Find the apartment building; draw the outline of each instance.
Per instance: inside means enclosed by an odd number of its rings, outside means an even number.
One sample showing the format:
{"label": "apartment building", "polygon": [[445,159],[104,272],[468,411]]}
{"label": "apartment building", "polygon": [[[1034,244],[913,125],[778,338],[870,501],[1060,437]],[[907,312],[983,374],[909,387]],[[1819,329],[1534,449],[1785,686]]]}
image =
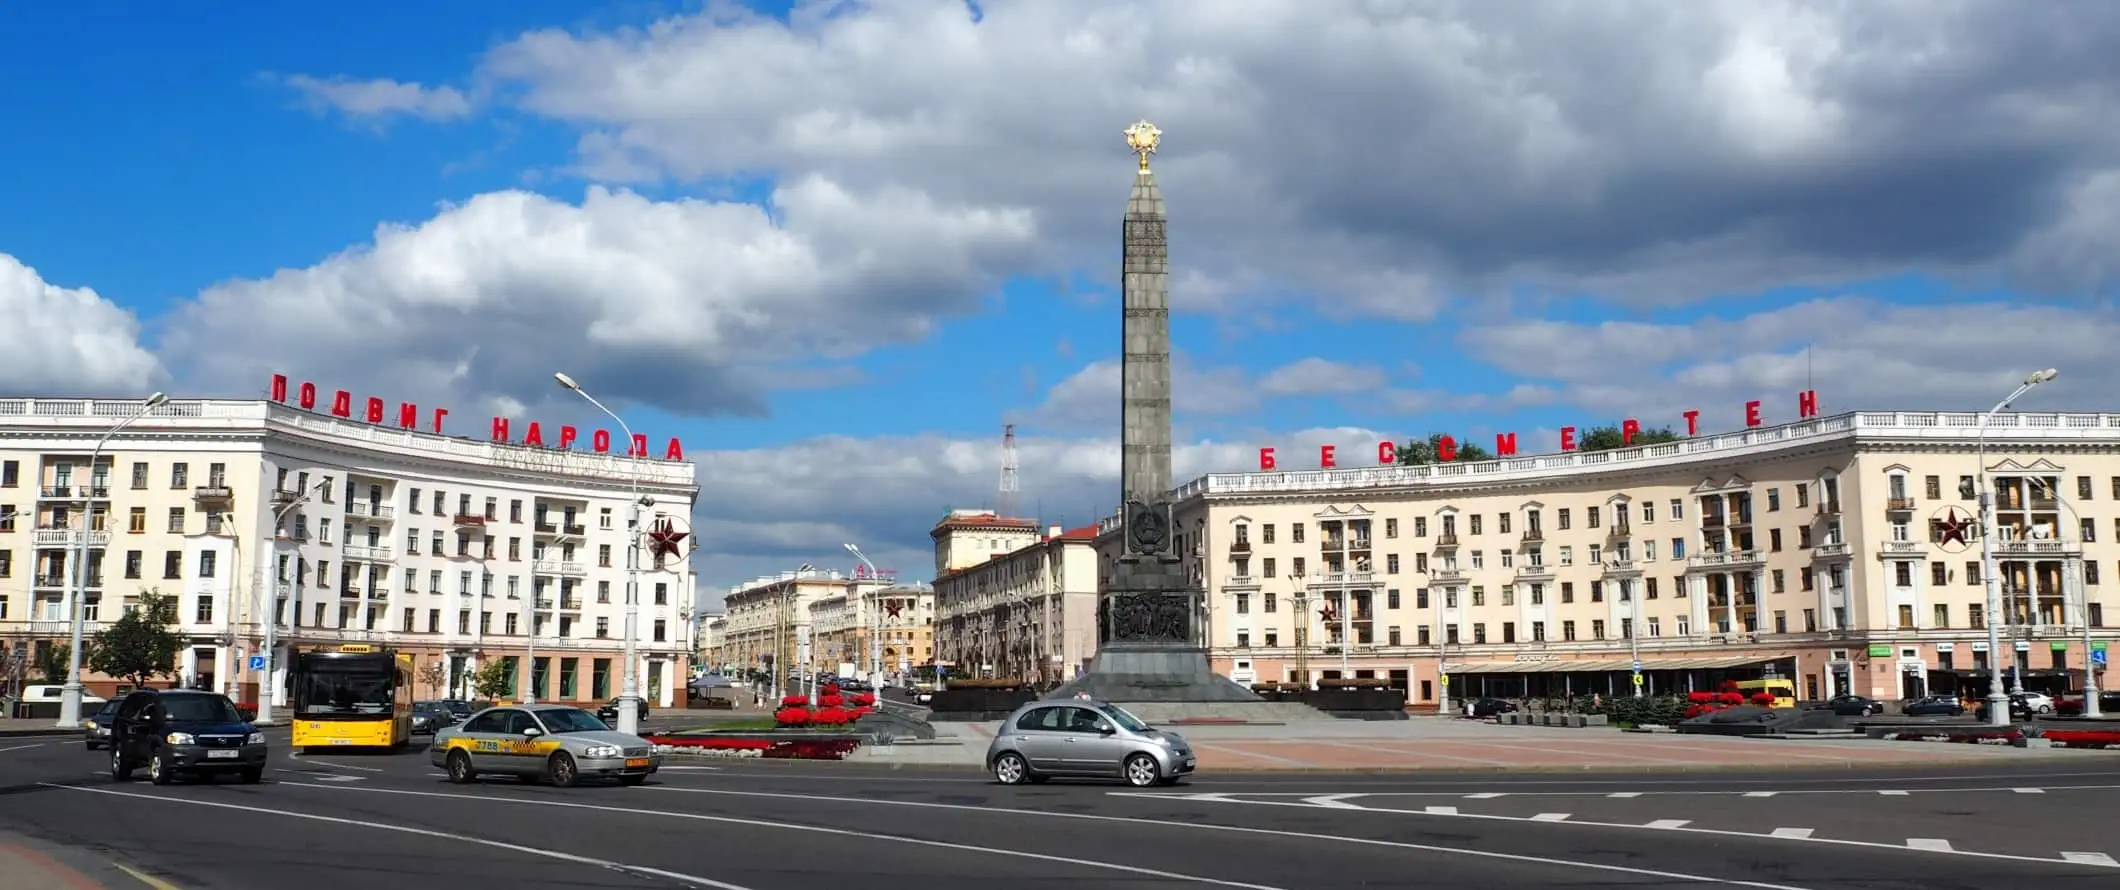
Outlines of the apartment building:
{"label": "apartment building", "polygon": [[788,665],[790,670],[837,671],[849,663],[860,675],[874,672],[872,640],[882,642],[883,674],[901,674],[933,659],[934,592],[925,586],[901,584],[888,575],[845,576],[837,572],[809,570],[758,578],[732,587],[725,598],[716,662],[734,670],[771,671],[774,664]]}
{"label": "apartment building", "polygon": [[[1095,651],[1098,579],[1097,526],[1065,531],[1055,525],[1040,538],[1010,551],[936,577],[938,658],[958,675],[1031,680],[1047,686],[1077,677]],[[958,535],[985,536],[986,527],[946,521],[935,530],[938,550],[947,547],[960,552],[972,550],[952,540]]]}
{"label": "apartment building", "polygon": [[[91,636],[148,590],[176,598],[185,646],[178,669],[182,679],[252,701],[261,686],[284,688],[288,651],[360,643],[387,646],[413,655],[421,696],[465,692],[470,674],[488,659],[505,659],[518,681],[512,695],[535,690],[540,699],[592,702],[613,697],[620,687],[628,516],[633,488],[654,499],[653,516],[685,522],[697,493],[691,464],[479,441],[379,426],[261,400],[174,400],[130,424],[90,460],[97,441],[141,405],[128,400],[0,399],[0,640],[24,656],[67,638],[74,558],[85,543],[83,611]],[[684,562],[676,559],[641,573],[637,669],[650,702],[670,705],[688,673],[693,596]],[[264,685],[249,656],[263,654],[265,621],[277,621],[279,683]],[[109,692],[115,681],[90,676],[91,687]]]}
{"label": "apartment building", "polygon": [[[1519,456],[1485,463],[1208,475],[1179,488],[1176,526],[1184,555],[1208,599],[1211,656],[1218,670],[1240,682],[1303,682],[1343,676],[1387,678],[1417,704],[1442,704],[1454,695],[1628,695],[1637,669],[1650,692],[1679,692],[1732,675],[1794,679],[1805,698],[1849,692],[1891,699],[1932,691],[1983,693],[1993,667],[2033,689],[2079,688],[2087,662],[2104,660],[2107,612],[2120,596],[2102,573],[2119,570],[2120,472],[2120,414],[1998,414],[1983,434],[1977,413],[1859,412],[1624,450]],[[1981,564],[1975,479],[1984,462],[1995,492],[1997,577],[2004,614],[1989,614]],[[1100,524],[1099,553],[1106,571],[1118,551],[1116,516]],[[1990,653],[1986,625],[2000,617],[2004,653]]]}

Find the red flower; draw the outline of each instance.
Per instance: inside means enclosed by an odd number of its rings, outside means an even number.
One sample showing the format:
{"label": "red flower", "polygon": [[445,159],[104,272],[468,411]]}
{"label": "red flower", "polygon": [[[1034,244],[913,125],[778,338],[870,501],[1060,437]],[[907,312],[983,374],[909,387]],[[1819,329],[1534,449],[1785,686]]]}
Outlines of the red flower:
{"label": "red flower", "polygon": [[1751,703],[1761,706],[1770,707],[1775,703],[1775,696],[1770,693],[1761,692],[1751,696]]}
{"label": "red flower", "polygon": [[801,708],[791,707],[778,710],[774,716],[777,723],[781,725],[792,726],[806,725],[812,722],[812,716],[810,712]]}
{"label": "red flower", "polygon": [[1711,703],[1717,700],[1717,693],[1704,691],[1696,691],[1688,693],[1688,701],[1699,704]]}
{"label": "red flower", "polygon": [[1717,702],[1722,705],[1731,706],[1740,705],[1744,703],[1744,697],[1742,693],[1736,692],[1725,692],[1718,696]]}
{"label": "red flower", "polygon": [[845,704],[845,700],[841,695],[829,693],[821,696],[818,700],[818,704],[820,708],[842,708]]}
{"label": "red flower", "polygon": [[790,695],[782,698],[780,704],[784,707],[791,707],[798,708],[808,706],[809,700],[806,696],[800,695]]}
{"label": "red flower", "polygon": [[873,706],[877,701],[876,696],[872,693],[861,693],[853,696],[853,701],[856,705],[865,706]]}

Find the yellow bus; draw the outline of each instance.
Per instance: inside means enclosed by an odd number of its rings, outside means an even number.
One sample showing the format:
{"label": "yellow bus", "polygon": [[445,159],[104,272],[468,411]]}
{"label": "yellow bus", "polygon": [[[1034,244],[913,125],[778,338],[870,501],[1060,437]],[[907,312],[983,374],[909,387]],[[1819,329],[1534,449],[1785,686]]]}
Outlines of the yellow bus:
{"label": "yellow bus", "polygon": [[1771,708],[1795,708],[1797,704],[1794,682],[1790,680],[1778,679],[1766,679],[1764,680],[1740,681],[1735,684],[1738,690],[1748,699],[1760,693],[1765,693],[1775,696]]}
{"label": "yellow bus", "polygon": [[411,657],[359,643],[332,648],[298,653],[291,676],[294,698],[291,745],[297,750],[362,748],[399,750],[410,741],[412,721]]}

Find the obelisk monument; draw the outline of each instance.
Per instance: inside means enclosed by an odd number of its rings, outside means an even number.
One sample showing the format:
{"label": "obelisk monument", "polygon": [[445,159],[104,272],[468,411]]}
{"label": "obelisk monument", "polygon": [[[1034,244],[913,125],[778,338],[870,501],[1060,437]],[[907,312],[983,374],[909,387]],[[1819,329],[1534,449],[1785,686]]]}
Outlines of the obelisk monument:
{"label": "obelisk monument", "polygon": [[1127,145],[1140,161],[1122,225],[1122,449],[1120,554],[1099,595],[1098,651],[1087,673],[1052,696],[1069,697],[1078,693],[1113,702],[1255,702],[1258,696],[1211,671],[1204,638],[1204,592],[1192,584],[1172,533],[1172,418],[1168,251],[1164,202],[1148,161],[1160,145],[1161,131],[1145,119],[1124,130]]}

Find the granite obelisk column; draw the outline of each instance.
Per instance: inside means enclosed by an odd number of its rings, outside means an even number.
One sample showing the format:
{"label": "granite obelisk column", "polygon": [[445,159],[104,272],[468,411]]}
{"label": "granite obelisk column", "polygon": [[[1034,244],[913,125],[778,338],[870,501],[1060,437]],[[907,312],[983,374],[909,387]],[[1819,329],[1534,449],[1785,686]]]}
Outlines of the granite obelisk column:
{"label": "granite obelisk column", "polygon": [[1146,120],[1124,130],[1128,146],[1140,160],[1122,226],[1122,452],[1120,552],[1099,599],[1098,632],[1099,650],[1087,674],[1060,690],[1059,695],[1084,694],[1111,701],[1212,702],[1258,701],[1251,692],[1211,672],[1202,631],[1203,592],[1193,584],[1175,543],[1172,510],[1172,385],[1169,322],[1169,263],[1164,202],[1148,161],[1160,145],[1161,132]]}

